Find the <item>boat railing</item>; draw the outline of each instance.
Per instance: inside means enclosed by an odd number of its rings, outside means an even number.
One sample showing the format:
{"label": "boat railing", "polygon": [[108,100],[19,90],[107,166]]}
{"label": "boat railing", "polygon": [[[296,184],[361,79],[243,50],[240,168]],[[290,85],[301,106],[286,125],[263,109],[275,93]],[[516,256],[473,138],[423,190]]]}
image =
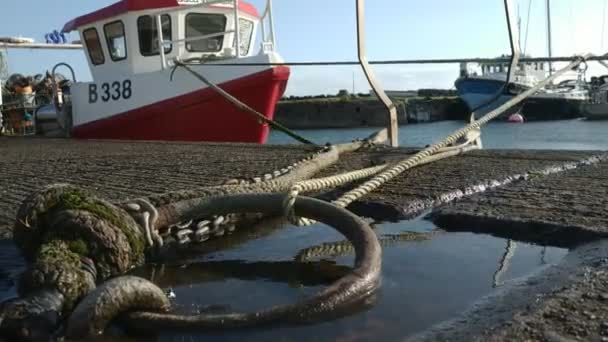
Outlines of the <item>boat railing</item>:
{"label": "boat railing", "polygon": [[[156,19],[156,27],[162,28],[162,15],[185,10],[184,7],[189,8],[207,7],[219,4],[227,4],[231,3],[234,9],[234,24],[232,29],[220,32],[174,40],[164,40],[162,29],[157,29],[161,65],[161,69],[166,69],[168,65],[164,47],[181,44],[185,44],[189,42],[202,40],[234,34],[236,50],[231,58],[237,59],[242,57],[240,46],[240,24],[239,22],[240,12],[239,8],[240,0],[202,0],[197,4],[185,6],[169,10],[161,10],[153,13]],[[263,53],[268,53],[275,50],[275,35],[272,4],[272,0],[266,0],[266,6],[260,18],[261,38],[261,48]]]}

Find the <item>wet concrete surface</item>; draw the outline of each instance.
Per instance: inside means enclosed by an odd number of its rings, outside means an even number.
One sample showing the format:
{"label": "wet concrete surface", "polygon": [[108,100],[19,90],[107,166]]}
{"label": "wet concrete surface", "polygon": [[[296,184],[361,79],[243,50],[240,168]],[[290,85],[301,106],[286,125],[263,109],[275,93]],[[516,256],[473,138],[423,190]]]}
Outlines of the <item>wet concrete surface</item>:
{"label": "wet concrete surface", "polygon": [[491,341],[526,340],[539,341],[608,341],[608,162],[602,162],[556,174],[533,177],[526,182],[520,182],[472,196],[438,208],[427,217],[440,227],[449,231],[466,231],[513,238],[525,241],[570,248],[574,250],[559,267],[537,278],[529,280],[503,298],[491,298],[486,306],[463,317],[461,322],[425,337],[430,340],[445,339]]}
{"label": "wet concrete surface", "polygon": [[[608,274],[606,248],[597,241],[608,235],[608,192],[608,165],[602,152],[592,151],[479,151],[411,170],[384,185],[381,189],[351,207],[356,213],[389,222],[413,217],[425,211],[443,205],[430,216],[439,227],[448,231],[483,233],[520,241],[572,250],[558,266],[550,267],[541,274],[504,287],[474,309],[446,326],[438,325],[416,339],[443,340],[516,340],[525,339],[555,341],[579,338],[599,341],[608,336],[608,312],[605,308]],[[21,200],[31,192],[51,183],[67,182],[81,186],[111,200],[115,200],[197,186],[216,185],[230,178],[259,176],[290,164],[311,153],[312,149],[301,146],[265,146],[234,144],[139,143],[0,138],[0,238],[9,238],[11,225]],[[326,175],[401,159],[412,153],[411,149],[386,149],[358,152],[345,156],[338,164],[320,174]],[[261,252],[259,248],[248,249],[239,249],[238,261]],[[13,275],[0,273],[0,286],[11,287]],[[276,259],[271,253],[257,265],[290,269],[287,265],[266,265],[267,260]],[[381,332],[394,323],[383,324],[371,319]],[[356,336],[356,328],[351,335],[340,340],[367,340]],[[300,243],[301,232],[284,238]],[[460,311],[456,309],[440,319],[449,319]],[[398,265],[398,253],[388,265]],[[447,247],[459,243],[448,239]],[[278,243],[272,245],[290,247],[295,245]],[[230,265],[238,272],[241,264]],[[395,282],[407,284],[407,277]],[[331,195],[347,190],[343,187]],[[229,258],[230,250],[221,255]],[[476,240],[470,235],[464,241]]]}
{"label": "wet concrete surface", "polygon": [[[311,153],[313,148],[300,145],[198,144],[175,143],[84,141],[58,139],[0,138],[0,230],[0,238],[10,236],[9,230],[21,201],[30,193],[51,183],[67,182],[82,187],[110,200],[115,200],[201,186],[218,185],[227,179],[259,176],[287,166]],[[391,181],[350,208],[358,214],[394,221],[415,217],[421,212],[439,204],[520,179],[530,173],[552,170],[567,165],[575,166],[600,153],[591,151],[564,152],[560,151],[478,151],[411,170]],[[383,148],[378,150],[353,153],[343,157],[339,163],[319,175],[323,176],[348,171],[390,161],[397,161],[412,153],[412,149]]]}
{"label": "wet concrete surface", "polygon": [[556,174],[532,177],[529,181],[516,183],[506,187],[497,188],[481,194],[477,194],[437,209],[429,217],[442,228],[454,231],[461,230],[487,233],[518,238],[536,242],[570,247],[584,242],[608,237],[608,162],[602,162]]}
{"label": "wet concrete surface", "polygon": [[406,341],[543,341],[551,342],[566,341],[605,341],[608,337],[608,269],[608,239],[587,244],[570,251],[560,263],[530,277],[523,278],[506,286],[502,290],[490,295],[479,301],[469,310],[422,333],[410,336]]}

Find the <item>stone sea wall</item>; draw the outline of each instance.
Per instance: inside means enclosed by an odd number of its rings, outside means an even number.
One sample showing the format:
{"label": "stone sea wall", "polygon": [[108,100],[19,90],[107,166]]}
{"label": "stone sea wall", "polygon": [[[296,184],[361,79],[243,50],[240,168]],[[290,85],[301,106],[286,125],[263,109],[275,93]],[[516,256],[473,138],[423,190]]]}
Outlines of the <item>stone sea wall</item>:
{"label": "stone sea wall", "polygon": [[[346,99],[320,99],[279,102],[275,114],[275,119],[282,124],[294,129],[346,128],[367,127],[381,127],[386,125],[387,119],[387,110],[381,102],[375,99],[366,98],[362,99],[350,98]],[[452,97],[443,97],[439,98],[420,98],[398,99],[393,100],[398,112],[398,119],[400,124],[449,120],[459,120],[465,118],[468,112],[466,105],[458,98]]]}

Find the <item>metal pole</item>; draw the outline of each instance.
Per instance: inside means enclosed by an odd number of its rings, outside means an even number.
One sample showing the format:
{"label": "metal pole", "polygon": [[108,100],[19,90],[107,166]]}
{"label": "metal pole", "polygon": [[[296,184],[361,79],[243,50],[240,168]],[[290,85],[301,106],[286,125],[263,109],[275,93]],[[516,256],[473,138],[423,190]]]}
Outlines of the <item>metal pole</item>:
{"label": "metal pole", "polygon": [[161,15],[156,15],[157,36],[158,40],[158,45],[161,62],[161,70],[165,70],[166,66],[166,58],[164,48],[164,43],[162,26],[162,22]]}
{"label": "metal pole", "polygon": [[272,44],[273,50],[276,51],[276,50],[275,29],[273,15],[273,7],[272,0],[268,0],[267,4],[269,12],[269,17],[270,33],[270,37]]}
{"label": "metal pole", "polygon": [[234,0],[234,17],[235,22],[234,26],[235,30],[236,53],[236,57],[239,58],[241,54],[240,53],[240,33],[239,12],[239,0]]}
{"label": "metal pole", "polygon": [[518,65],[521,53],[520,48],[519,39],[519,35],[512,32],[518,27],[513,23],[517,22],[512,18],[513,12],[513,0],[505,0],[505,8],[509,35],[510,45],[512,55],[507,76],[507,86],[510,81],[513,77]]}
{"label": "metal pole", "polygon": [[263,47],[265,40],[266,42],[266,36],[265,23],[265,19],[263,16],[260,20],[261,34],[261,42]]}
{"label": "metal pole", "polygon": [[[552,46],[551,19],[551,9],[550,0],[546,0],[546,4],[547,26],[547,30],[548,50],[548,55],[550,59],[552,56]],[[552,73],[552,63],[550,62],[548,63],[549,67],[549,75],[553,74]]]}
{"label": "metal pole", "polygon": [[389,113],[389,123],[388,128],[390,143],[392,147],[398,147],[399,143],[398,134],[398,128],[397,111],[395,106],[386,94],[384,90],[376,79],[374,74],[369,64],[366,56],[365,33],[364,9],[365,1],[363,0],[356,0],[357,10],[357,31],[358,53],[359,62],[373,90],[386,107]]}

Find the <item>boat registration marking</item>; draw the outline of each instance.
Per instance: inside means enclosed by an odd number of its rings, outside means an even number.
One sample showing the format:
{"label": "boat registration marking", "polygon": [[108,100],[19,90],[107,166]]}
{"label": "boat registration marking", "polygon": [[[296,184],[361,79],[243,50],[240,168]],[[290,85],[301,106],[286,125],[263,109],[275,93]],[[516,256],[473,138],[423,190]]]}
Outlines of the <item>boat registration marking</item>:
{"label": "boat registration marking", "polygon": [[100,87],[96,84],[89,84],[89,103],[95,103],[100,100],[103,102],[107,102],[111,100],[116,101],[123,99],[127,99],[131,98],[132,94],[132,81],[128,79],[123,81],[106,82],[102,83]]}

